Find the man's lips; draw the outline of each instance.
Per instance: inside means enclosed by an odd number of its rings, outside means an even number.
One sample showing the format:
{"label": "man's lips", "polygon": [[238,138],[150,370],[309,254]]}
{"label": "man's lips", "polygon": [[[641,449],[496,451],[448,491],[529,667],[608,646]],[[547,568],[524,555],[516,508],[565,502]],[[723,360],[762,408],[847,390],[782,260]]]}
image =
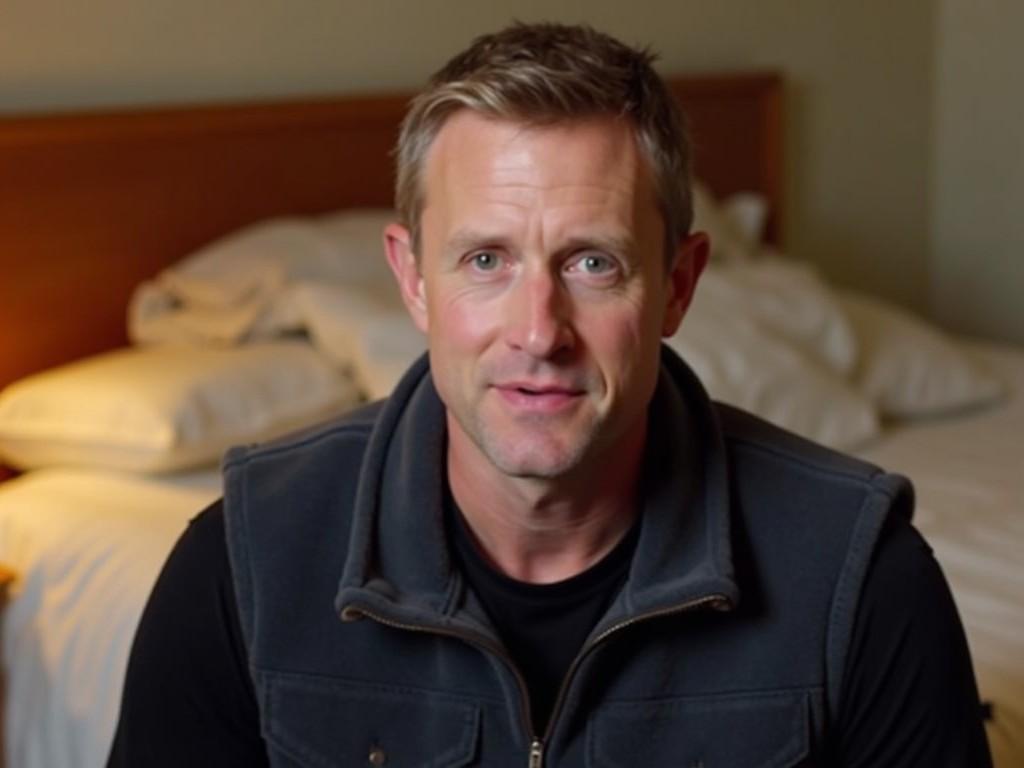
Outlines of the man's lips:
{"label": "man's lips", "polygon": [[547,412],[554,412],[571,405],[584,395],[586,390],[576,386],[558,383],[546,383],[523,381],[510,381],[492,385],[505,402],[519,409]]}

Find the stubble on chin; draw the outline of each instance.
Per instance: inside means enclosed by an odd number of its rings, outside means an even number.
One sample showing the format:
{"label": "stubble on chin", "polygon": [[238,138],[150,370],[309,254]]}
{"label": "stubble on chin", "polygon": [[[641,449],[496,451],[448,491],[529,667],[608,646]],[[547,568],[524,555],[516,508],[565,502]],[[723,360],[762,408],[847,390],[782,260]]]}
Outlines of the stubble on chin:
{"label": "stubble on chin", "polygon": [[575,415],[572,419],[542,414],[528,414],[514,417],[513,421],[505,425],[484,419],[477,411],[466,423],[459,419],[461,430],[484,458],[501,473],[509,477],[553,480],[567,475],[583,463],[599,430],[598,418],[595,414]]}

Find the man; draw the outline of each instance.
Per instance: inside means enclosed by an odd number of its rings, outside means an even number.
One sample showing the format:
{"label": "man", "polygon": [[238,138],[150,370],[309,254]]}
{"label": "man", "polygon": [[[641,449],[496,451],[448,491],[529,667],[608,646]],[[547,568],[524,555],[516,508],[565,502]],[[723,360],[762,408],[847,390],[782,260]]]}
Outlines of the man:
{"label": "man", "polygon": [[908,523],[912,492],[904,480],[793,437],[736,410],[710,403],[688,367],[659,344],[680,325],[709,251],[705,235],[689,233],[688,161],[678,117],[648,57],[588,28],[518,25],[479,40],[440,71],[411,107],[399,141],[397,202],[403,222],[385,230],[386,253],[411,316],[429,339],[429,358],[416,363],[389,399],[296,439],[228,454],[224,501],[196,519],[175,549],[153,593],[135,641],[111,765],[778,766],[977,766],[989,763],[969,657],[952,601],[930,552]]}

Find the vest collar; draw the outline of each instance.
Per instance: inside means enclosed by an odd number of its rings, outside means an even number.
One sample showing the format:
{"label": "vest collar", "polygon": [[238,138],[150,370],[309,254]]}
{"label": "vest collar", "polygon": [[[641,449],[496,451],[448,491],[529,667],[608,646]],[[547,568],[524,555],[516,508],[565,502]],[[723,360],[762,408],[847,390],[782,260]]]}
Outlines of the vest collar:
{"label": "vest collar", "polygon": [[[426,354],[411,367],[381,411],[364,454],[354,512],[349,551],[336,600],[339,613],[354,602],[397,621],[434,626],[459,623],[463,581],[452,561],[444,521],[445,412],[430,375]],[[598,630],[640,615],[663,612],[707,599],[722,608],[738,601],[730,544],[728,461],[715,410],[693,372],[672,352],[663,346],[661,374],[651,409],[651,439],[641,487],[644,503],[641,531],[627,583]]]}

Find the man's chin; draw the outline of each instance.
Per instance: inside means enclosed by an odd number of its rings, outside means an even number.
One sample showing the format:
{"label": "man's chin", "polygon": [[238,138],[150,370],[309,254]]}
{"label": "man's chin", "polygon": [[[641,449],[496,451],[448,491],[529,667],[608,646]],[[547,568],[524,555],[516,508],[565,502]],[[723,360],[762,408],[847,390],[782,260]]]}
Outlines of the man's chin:
{"label": "man's chin", "polygon": [[523,479],[554,480],[568,476],[581,465],[585,452],[583,445],[572,446],[521,442],[511,445],[484,440],[482,448],[489,461],[501,472],[507,476]]}

